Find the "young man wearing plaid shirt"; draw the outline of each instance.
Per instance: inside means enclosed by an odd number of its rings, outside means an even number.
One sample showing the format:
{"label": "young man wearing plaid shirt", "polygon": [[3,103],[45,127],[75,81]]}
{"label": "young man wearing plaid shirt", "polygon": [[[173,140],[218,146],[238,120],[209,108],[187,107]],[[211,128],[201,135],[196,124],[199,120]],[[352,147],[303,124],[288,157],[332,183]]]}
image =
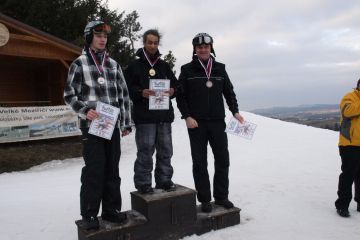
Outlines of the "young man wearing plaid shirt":
{"label": "young man wearing plaid shirt", "polygon": [[[120,130],[123,136],[128,135],[131,131],[131,124],[130,101],[127,86],[121,69],[118,63],[109,57],[106,51],[107,39],[107,35],[110,31],[110,27],[102,21],[92,21],[87,24],[84,31],[85,40],[86,44],[82,53],[71,65],[69,70],[67,82],[64,91],[64,99],[66,103],[71,106],[74,111],[78,113],[80,120],[80,128],[82,132],[83,150],[83,154],[85,165],[82,170],[81,180],[80,203],[81,213],[83,220],[83,226],[86,230],[99,228],[99,222],[97,216],[102,202],[102,219],[107,221],[121,223],[127,219],[126,214],[120,212],[121,208],[121,201],[119,167],[119,162],[121,153],[120,146]],[[111,140],[104,139],[87,133],[91,122],[100,115],[95,109],[98,101],[120,108],[120,112],[117,125],[113,133]]]}

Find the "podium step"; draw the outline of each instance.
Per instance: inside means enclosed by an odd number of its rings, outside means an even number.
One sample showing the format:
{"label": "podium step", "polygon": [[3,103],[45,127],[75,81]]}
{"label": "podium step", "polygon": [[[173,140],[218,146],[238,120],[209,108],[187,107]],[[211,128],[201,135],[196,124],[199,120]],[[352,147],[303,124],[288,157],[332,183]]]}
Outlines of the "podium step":
{"label": "podium step", "polygon": [[143,225],[148,221],[143,215],[136,211],[131,210],[126,212],[127,218],[126,222],[121,224],[109,222],[101,219],[101,217],[99,217],[100,228],[97,230],[85,230],[82,228],[83,220],[78,220],[75,222],[78,228],[78,240],[116,240],[137,239],[136,236],[140,230]]}
{"label": "podium step", "polygon": [[212,203],[212,212],[208,213],[201,212],[201,207],[199,204],[197,207],[197,219],[196,226],[197,226],[195,231],[197,235],[200,235],[213,230],[216,230],[236,225],[240,223],[240,213],[241,209],[236,207],[230,209],[226,209],[216,204]]}
{"label": "podium step", "polygon": [[151,194],[141,194],[136,191],[131,193],[131,200],[132,210],[126,212],[128,220],[123,224],[118,224],[104,221],[99,217],[100,227],[98,230],[91,230],[87,231],[82,228],[82,219],[75,222],[78,227],[78,240],[176,240],[195,234],[200,235],[210,231],[224,228],[235,225],[240,223],[240,209],[236,207],[230,209],[226,209],[212,203],[212,212],[208,213],[202,212],[200,205],[196,207],[196,191],[180,185],[177,185],[176,191],[168,192],[157,189]]}
{"label": "podium step", "polygon": [[158,226],[155,224],[168,225],[176,225],[188,223],[192,223],[196,221],[196,191],[193,190],[180,185],[176,185],[176,190],[169,192],[163,190],[155,189],[155,192],[150,194],[141,194],[136,191],[131,193],[131,201],[132,209],[137,211],[144,215],[147,219],[150,224],[154,224],[154,226]]}

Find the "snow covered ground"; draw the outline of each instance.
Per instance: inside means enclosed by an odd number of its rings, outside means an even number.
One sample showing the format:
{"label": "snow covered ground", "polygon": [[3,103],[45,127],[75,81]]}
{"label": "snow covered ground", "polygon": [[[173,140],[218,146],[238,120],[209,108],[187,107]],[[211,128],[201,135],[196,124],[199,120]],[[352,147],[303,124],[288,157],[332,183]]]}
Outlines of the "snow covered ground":
{"label": "snow covered ground", "polygon": [[[257,129],[251,141],[235,136],[229,135],[230,167],[230,198],[241,210],[241,224],[236,226],[198,236],[185,237],[189,240],[202,239],[266,240],[270,239],[285,240],[293,239],[320,240],[342,239],[351,240],[360,239],[360,213],[356,211],[354,202],[351,203],[350,210],[351,217],[347,219],[338,217],[334,208],[340,164],[337,146],[338,133],[328,130],[324,130],[262,117],[243,111],[244,118],[249,121],[257,124]],[[77,240],[77,230],[74,221],[80,218],[79,207],[80,174],[83,163],[81,158],[62,161],[52,161],[22,172],[0,174],[0,240]],[[189,142],[184,121],[177,118],[173,125],[174,156],[172,161],[175,170],[173,179],[176,183],[193,188],[193,184]],[[122,155],[120,163],[120,172],[122,179],[123,210],[131,209],[130,192],[134,191],[133,180],[133,164],[137,153],[133,135],[122,139]],[[212,175],[213,157],[209,151],[209,167]]]}

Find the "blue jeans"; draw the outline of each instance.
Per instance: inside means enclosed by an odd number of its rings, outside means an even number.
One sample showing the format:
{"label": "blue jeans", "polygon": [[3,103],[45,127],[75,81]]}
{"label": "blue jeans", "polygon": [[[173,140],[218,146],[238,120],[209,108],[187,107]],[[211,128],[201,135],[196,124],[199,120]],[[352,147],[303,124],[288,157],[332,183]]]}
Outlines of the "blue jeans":
{"label": "blue jeans", "polygon": [[152,179],[153,161],[152,156],[156,148],[155,184],[160,187],[170,182],[173,174],[173,169],[171,165],[171,158],[173,154],[172,140],[171,127],[171,123],[152,123],[150,124],[136,124],[136,132],[135,137],[137,148],[137,158],[134,167],[134,182],[137,189],[144,187],[148,187],[152,185]]}

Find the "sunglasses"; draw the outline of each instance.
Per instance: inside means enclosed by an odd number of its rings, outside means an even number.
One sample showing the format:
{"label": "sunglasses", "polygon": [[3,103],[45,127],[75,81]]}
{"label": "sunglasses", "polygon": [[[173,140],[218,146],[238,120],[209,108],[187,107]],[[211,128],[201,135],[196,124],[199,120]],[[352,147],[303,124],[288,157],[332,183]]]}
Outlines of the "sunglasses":
{"label": "sunglasses", "polygon": [[107,34],[111,32],[111,28],[110,26],[106,24],[104,24],[96,26],[93,30],[95,33],[99,33],[103,32],[107,33]]}
{"label": "sunglasses", "polygon": [[212,44],[212,42],[213,42],[211,37],[206,35],[201,35],[199,36],[194,38],[193,40],[193,44],[195,45],[208,44]]}

